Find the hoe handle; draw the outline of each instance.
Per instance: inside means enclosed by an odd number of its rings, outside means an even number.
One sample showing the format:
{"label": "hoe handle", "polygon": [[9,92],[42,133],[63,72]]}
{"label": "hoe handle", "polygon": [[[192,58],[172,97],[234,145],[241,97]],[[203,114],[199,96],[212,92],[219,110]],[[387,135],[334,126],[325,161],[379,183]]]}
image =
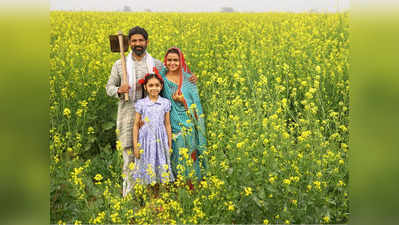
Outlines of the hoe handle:
{"label": "hoe handle", "polygon": [[[123,78],[122,82],[124,83],[122,84],[127,84],[127,73],[125,57],[124,52],[123,39],[123,35],[121,31],[118,32],[118,37],[120,49],[120,53],[122,65]],[[129,99],[128,93],[125,93],[124,97],[126,102],[130,100]]]}

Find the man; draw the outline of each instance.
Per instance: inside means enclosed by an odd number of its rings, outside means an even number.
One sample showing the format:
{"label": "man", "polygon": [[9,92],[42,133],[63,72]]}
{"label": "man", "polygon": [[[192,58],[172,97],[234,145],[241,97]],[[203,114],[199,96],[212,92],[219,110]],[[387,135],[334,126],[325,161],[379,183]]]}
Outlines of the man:
{"label": "man", "polygon": [[[144,77],[148,73],[154,73],[153,68],[156,67],[160,72],[164,65],[158,60],[152,57],[146,50],[149,42],[148,38],[148,34],[145,29],[137,26],[130,30],[128,35],[131,51],[126,58],[127,76],[128,84],[120,84],[123,76],[121,60],[117,60],[112,67],[111,74],[106,86],[107,95],[118,98],[120,100],[118,104],[117,127],[119,133],[118,137],[123,149],[123,196],[126,196],[130,192],[134,185],[130,180],[130,171],[129,166],[134,160],[134,155],[132,149],[133,145],[132,134],[135,112],[134,105],[138,99],[143,98],[142,88],[140,83],[137,82]],[[129,93],[129,101],[125,103],[124,98],[124,93]],[[191,82],[195,83],[197,79],[195,75],[189,78]]]}

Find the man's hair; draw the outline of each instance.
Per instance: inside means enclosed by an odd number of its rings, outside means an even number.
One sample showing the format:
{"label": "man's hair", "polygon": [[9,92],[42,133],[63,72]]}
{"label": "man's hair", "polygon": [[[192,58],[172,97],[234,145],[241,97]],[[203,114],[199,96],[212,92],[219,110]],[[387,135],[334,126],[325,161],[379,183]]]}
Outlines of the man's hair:
{"label": "man's hair", "polygon": [[129,30],[129,34],[128,35],[130,41],[131,36],[135,34],[139,34],[143,35],[144,39],[147,40],[148,40],[148,34],[144,28],[137,26]]}

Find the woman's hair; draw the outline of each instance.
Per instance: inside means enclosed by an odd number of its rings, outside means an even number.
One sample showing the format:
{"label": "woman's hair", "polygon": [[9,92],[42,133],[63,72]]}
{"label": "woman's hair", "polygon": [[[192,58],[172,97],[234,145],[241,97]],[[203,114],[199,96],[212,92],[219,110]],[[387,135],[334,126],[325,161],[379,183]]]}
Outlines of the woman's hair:
{"label": "woman's hair", "polygon": [[153,74],[149,74],[145,75],[144,79],[144,83],[142,85],[142,96],[144,96],[145,92],[144,86],[147,84],[150,79],[154,78],[158,79],[162,86],[161,92],[162,91],[164,83],[163,82],[162,78],[160,77],[159,76],[159,75],[152,73]]}
{"label": "woman's hair", "polygon": [[180,57],[179,51],[177,49],[173,48],[172,48],[168,50],[166,54],[166,56],[170,53],[175,53]]}

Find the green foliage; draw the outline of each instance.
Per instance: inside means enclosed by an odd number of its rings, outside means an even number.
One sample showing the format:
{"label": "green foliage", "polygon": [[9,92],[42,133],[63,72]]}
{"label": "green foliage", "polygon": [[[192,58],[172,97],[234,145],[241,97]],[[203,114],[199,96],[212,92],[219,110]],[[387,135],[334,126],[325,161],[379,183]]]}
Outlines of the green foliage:
{"label": "green foliage", "polygon": [[[50,168],[51,184],[50,203],[51,223],[265,223],[347,223],[349,212],[348,188],[349,96],[349,23],[347,14],[297,14],[283,13],[231,14],[213,13],[192,14],[164,13],[138,13],[50,12],[50,55]],[[198,77],[198,86],[206,120],[208,143],[208,149],[203,155],[208,161],[207,176],[203,182],[194,182],[194,191],[190,191],[184,181],[180,179],[172,185],[160,185],[161,198],[153,199],[147,187],[136,186],[131,196],[122,199],[122,161],[121,150],[116,143],[115,124],[118,99],[106,96],[105,87],[113,64],[120,56],[109,51],[108,35],[120,30],[126,31],[136,24],[145,27],[150,35],[149,53],[161,61],[168,47],[177,46],[183,50],[189,67]]]}

